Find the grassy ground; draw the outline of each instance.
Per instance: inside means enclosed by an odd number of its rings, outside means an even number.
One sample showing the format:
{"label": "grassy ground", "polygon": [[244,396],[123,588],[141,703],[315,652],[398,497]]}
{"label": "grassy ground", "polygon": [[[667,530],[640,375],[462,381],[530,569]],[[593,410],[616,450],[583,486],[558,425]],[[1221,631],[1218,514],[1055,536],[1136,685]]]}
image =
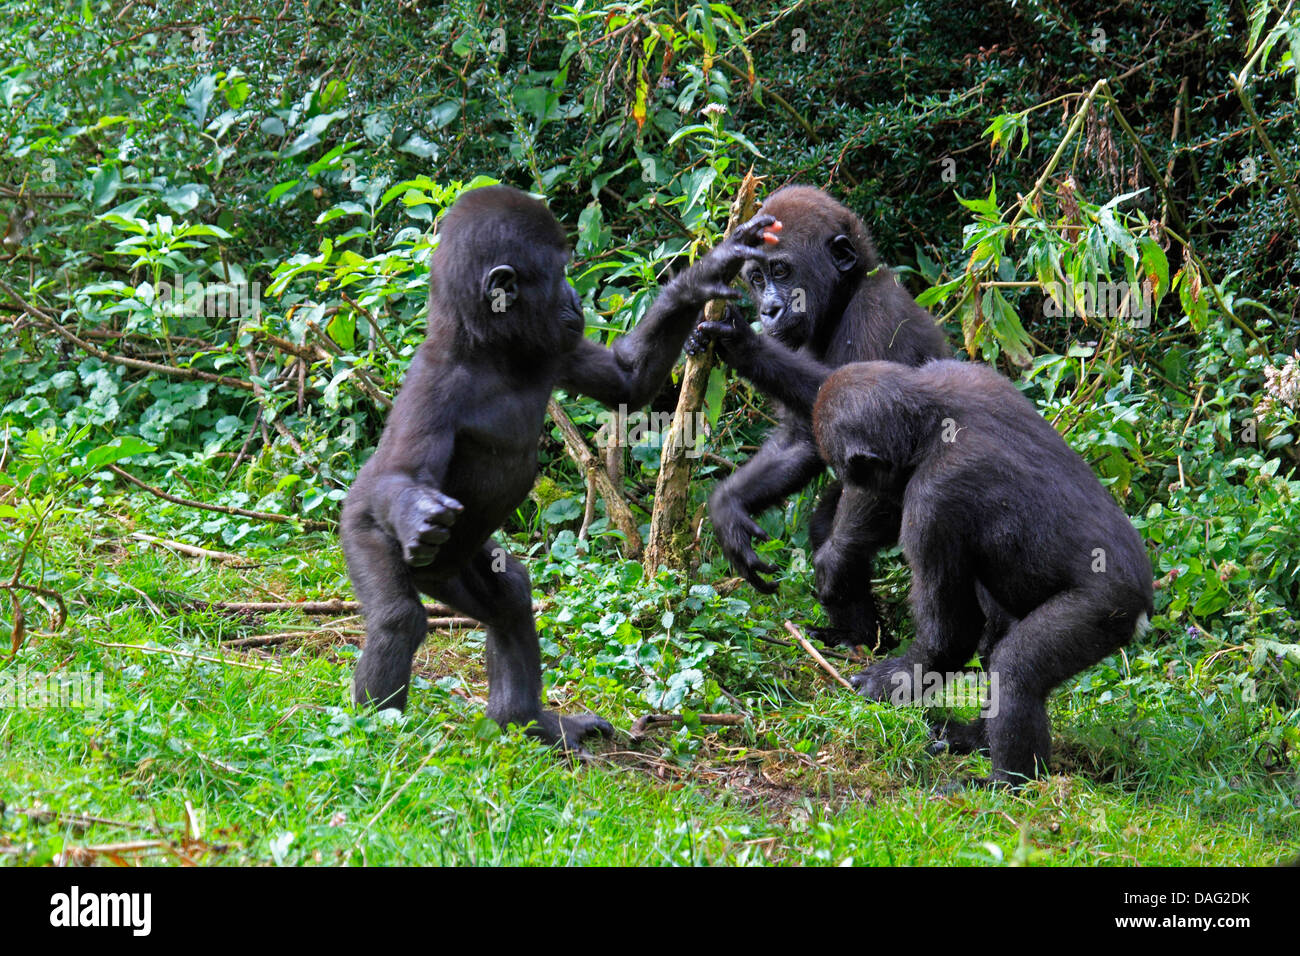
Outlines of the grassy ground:
{"label": "grassy ground", "polygon": [[[418,679],[407,715],[355,713],[346,702],[360,624],[354,619],[235,614],[186,604],[197,596],[232,601],[320,598],[348,594],[338,549],[327,537],[244,570],[217,566],[112,536],[100,540],[86,578],[68,593],[71,619],[58,634],[33,633],[5,672],[102,673],[106,706],[98,716],[66,707],[0,710],[0,744],[4,749],[0,859],[13,865],[70,861],[232,864],[294,863],[617,864],[1270,864],[1300,853],[1300,814],[1294,763],[1261,742],[1258,724],[1222,695],[1206,694],[1194,662],[1156,636],[1060,691],[1052,701],[1057,773],[1016,793],[972,791],[937,796],[936,786],[988,768],[980,759],[927,755],[924,714],[866,702],[833,687],[801,652],[753,641],[739,627],[726,646],[763,663],[729,708],[749,715],[738,727],[687,726],[609,742],[584,766],[571,765],[517,733],[501,734],[483,716],[482,634],[462,629],[435,633],[417,658]],[[561,678],[549,688],[555,706],[598,710],[625,730],[652,707],[627,685],[568,659],[569,630],[543,609],[543,638]],[[541,597],[546,605],[591,600],[580,577]],[[243,637],[287,633],[281,644],[230,647]],[[747,617],[782,616],[778,606],[757,605]]]}

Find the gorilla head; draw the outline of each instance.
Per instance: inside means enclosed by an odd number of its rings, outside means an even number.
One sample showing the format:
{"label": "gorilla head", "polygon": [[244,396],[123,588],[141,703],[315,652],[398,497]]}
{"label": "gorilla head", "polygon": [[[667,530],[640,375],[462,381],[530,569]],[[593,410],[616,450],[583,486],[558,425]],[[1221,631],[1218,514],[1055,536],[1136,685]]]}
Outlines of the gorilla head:
{"label": "gorilla head", "polygon": [[[570,348],[583,331],[584,318],[580,300],[564,274],[570,256],[562,227],[544,203],[508,186],[489,186],[464,193],[444,216],[439,231],[439,247],[431,262],[430,317],[454,320],[473,346],[511,343],[552,353]],[[467,289],[477,289],[478,296],[465,296]]]}
{"label": "gorilla head", "polygon": [[783,223],[782,239],[767,262],[749,262],[741,272],[750,287],[764,330],[786,346],[797,348],[826,331],[824,317],[841,315],[860,280],[880,264],[868,231],[858,216],[817,188],[795,185],[777,191],[763,203],[762,211]]}

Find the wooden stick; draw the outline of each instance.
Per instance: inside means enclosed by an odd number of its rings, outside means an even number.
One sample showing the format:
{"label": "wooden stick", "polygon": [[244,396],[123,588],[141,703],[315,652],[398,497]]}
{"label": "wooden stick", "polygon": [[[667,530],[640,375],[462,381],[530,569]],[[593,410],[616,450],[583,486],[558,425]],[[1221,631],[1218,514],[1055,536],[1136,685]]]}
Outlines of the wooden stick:
{"label": "wooden stick", "polygon": [[853,691],[854,687],[820,654],[793,623],[787,620],[783,623],[786,629],[821,668],[837,682],[848,690]]}
{"label": "wooden stick", "polygon": [[150,485],[115,464],[109,464],[107,468],[120,477],[162,499],[181,506],[238,516],[275,523],[300,523],[306,530],[313,531],[329,530],[333,526],[327,523],[303,518],[206,503],[174,496]]}
{"label": "wooden stick", "polygon": [[[693,464],[687,439],[702,440],[702,436],[694,434],[695,416],[701,412],[714,360],[712,343],[702,355],[687,357],[682,375],[678,400],[670,426],[662,439],[660,469],[657,478],[644,564],[646,578],[653,578],[660,565],[683,570],[687,568],[695,551],[691,523],[688,519],[689,487]],[[760,178],[754,176],[751,169],[739,184],[724,235],[728,236],[753,216],[756,204],[756,191]],[[710,320],[718,321],[723,317],[726,303],[721,300],[713,300],[706,304],[704,315]]]}
{"label": "wooden stick", "polygon": [[[584,475],[588,487],[587,508],[595,507],[590,488],[597,489],[605,502],[608,521],[624,535],[625,541],[623,550],[626,557],[634,559],[641,555],[642,545],[637,522],[621,491],[610,478],[606,466],[590,448],[568,415],[555,399],[551,398],[548,403],[548,413],[560,432],[567,453]],[[584,521],[584,530],[589,522]]]}
{"label": "wooden stick", "polygon": [[[232,611],[242,613],[267,613],[279,611],[294,611],[308,615],[351,615],[361,611],[360,602],[340,600],[336,598],[322,601],[240,602],[218,602],[196,601],[192,604],[198,608],[208,608]],[[449,606],[441,604],[427,604],[424,609],[432,617],[444,617],[455,616],[459,613]]]}
{"label": "wooden stick", "polygon": [[[637,719],[628,733],[632,739],[642,739],[651,731],[661,727],[684,723],[684,717],[679,714],[649,714]],[[746,718],[738,714],[699,714],[698,719],[701,724],[715,726],[738,726],[743,724]]]}
{"label": "wooden stick", "polygon": [[252,563],[248,558],[236,554],[211,550],[196,546],[153,536],[143,532],[137,531],[131,533],[130,537],[152,544],[172,550],[191,557],[206,558],[220,562],[243,562]]}

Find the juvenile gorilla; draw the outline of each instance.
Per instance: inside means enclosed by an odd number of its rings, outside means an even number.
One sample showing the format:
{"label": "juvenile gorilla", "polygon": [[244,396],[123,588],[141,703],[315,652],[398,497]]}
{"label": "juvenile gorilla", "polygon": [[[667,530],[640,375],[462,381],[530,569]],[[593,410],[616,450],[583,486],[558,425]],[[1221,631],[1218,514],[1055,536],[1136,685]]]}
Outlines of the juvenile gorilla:
{"label": "juvenile gorilla", "polygon": [[432,262],[428,336],[413,359],[377,449],[358,475],[342,511],[342,539],[351,580],[366,615],[367,640],[353,683],[356,702],[405,707],[413,654],[428,632],[421,591],[485,623],[489,696],[487,714],[501,724],[531,725],[532,734],[569,748],[590,732],[610,733],[610,724],[594,715],[562,716],[542,709],[540,653],[532,612],[530,579],[523,565],[489,537],[527,496],[537,471],[537,451],[549,397],[556,386],[589,395],[604,403],[640,406],[663,384],[698,311],[709,299],[737,296],[729,286],[744,260],[764,256],[762,231],[772,217],[757,217],[666,286],[638,326],[607,349],[585,338],[582,304],[564,276],[568,253],[562,228],[544,204],[510,187],[494,186],[466,192],[445,215]]}
{"label": "juvenile gorilla", "polygon": [[[770,594],[777,587],[760,576],[777,570],[757,557],[751,539],[768,537],[752,518],[805,486],[824,471],[811,432],[812,407],[821,384],[833,368],[855,361],[886,360],[912,366],[952,354],[934,318],[920,307],[880,262],[868,231],[858,216],[819,189],[793,185],[777,191],[763,203],[762,211],[783,222],[780,242],[767,260],[747,264],[741,271],[751,290],[766,336],[755,336],[736,308],[720,323],[703,323],[687,342],[687,352],[699,353],[712,338],[722,359],[783,406],[778,427],[754,456],[713,491],[708,505],[715,532],[731,565],[757,589]],[[871,583],[874,554],[897,543],[899,514],[890,504],[858,495],[854,523],[862,529],[849,580],[827,582],[831,591],[817,591],[831,626],[810,630],[823,642],[893,646],[892,638],[880,629]],[[824,489],[810,523],[809,536],[814,549],[826,539],[842,505],[840,483],[832,482]]]}
{"label": "juvenile gorilla", "polygon": [[840,581],[861,550],[861,499],[890,501],[902,510],[901,546],[914,576],[910,595],[917,635],[903,656],[878,662],[852,679],[861,694],[872,699],[912,702],[918,690],[913,676],[958,672],[978,650],[989,678],[990,700],[973,724],[950,723],[936,730],[953,751],[990,750],[994,783],[1024,781],[1045,766],[1051,748],[1046,698],[1052,688],[1121,647],[1146,626],[1152,612],[1152,574],[1144,544],[1126,516],[1085,463],[1011,383],[984,365],[937,360],[918,369],[882,362],[851,364],[830,375],[815,404],[814,430],[821,451],[845,487],[832,532],[813,559],[819,583]]}

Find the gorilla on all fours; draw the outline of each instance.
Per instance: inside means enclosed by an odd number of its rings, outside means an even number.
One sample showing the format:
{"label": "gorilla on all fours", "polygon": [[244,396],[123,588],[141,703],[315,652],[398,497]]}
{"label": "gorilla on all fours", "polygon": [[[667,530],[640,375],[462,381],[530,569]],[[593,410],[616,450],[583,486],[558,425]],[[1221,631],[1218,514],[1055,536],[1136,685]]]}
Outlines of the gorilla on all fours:
{"label": "gorilla on all fours", "polygon": [[988,783],[1014,783],[1036,775],[1046,764],[1051,744],[1045,697],[1055,686],[1120,648],[1147,625],[1153,610],[1152,573],[1142,538],[1092,471],[1013,384],[985,365],[944,360],[913,368],[889,362],[855,363],[835,371],[820,390],[814,409],[814,432],[821,452],[844,486],[834,528],[813,559],[818,585],[833,600],[840,582],[852,582],[871,510],[860,501],[888,501],[901,511],[901,547],[914,575],[910,597],[917,635],[902,656],[877,662],[852,679],[861,694],[874,699],[910,702],[918,692],[913,675],[958,672],[978,651],[995,693],[973,724],[947,723],[936,728],[938,738],[957,753],[988,749],[994,769]]}
{"label": "gorilla on all fours", "polygon": [[[730,564],[758,590],[771,594],[777,586],[760,576],[777,570],[757,557],[751,540],[768,537],[753,518],[808,485],[826,469],[811,434],[811,413],[818,389],[833,368],[855,361],[884,360],[914,366],[952,354],[936,319],[919,306],[880,261],[868,230],[859,217],[821,190],[806,186],[787,186],[767,197],[761,208],[783,224],[780,241],[767,258],[748,263],[742,268],[766,335],[754,335],[738,309],[731,308],[722,322],[704,323],[687,340],[687,352],[701,352],[712,339],[720,358],[781,405],[779,424],[756,454],[713,490],[708,508],[715,533]],[[900,514],[892,502],[859,494],[852,503],[855,514],[845,515],[840,481],[827,484],[810,521],[809,536],[814,549],[847,517],[858,529],[851,582],[827,580],[817,595],[830,624],[809,631],[823,642],[889,647],[896,642],[880,625],[871,589],[872,563],[877,552],[898,542]]]}
{"label": "gorilla on all fours", "polygon": [[367,639],[353,682],[356,702],[405,707],[413,654],[428,632],[421,592],[485,623],[489,691],[487,714],[503,726],[513,722],[548,742],[574,748],[585,734],[611,732],[608,722],[594,715],[564,716],[542,708],[540,651],[532,613],[530,580],[525,567],[490,537],[528,494],[536,475],[538,446],[549,396],[556,387],[586,394],[609,405],[643,406],[664,383],[701,308],[708,300],[738,296],[728,285],[746,260],[761,260],[774,239],[771,216],[758,216],[665,286],[636,329],[607,348],[585,338],[582,305],[564,274],[569,255],[561,226],[544,204],[513,188],[497,185],[465,192],[443,218],[431,267],[428,335],[413,359],[378,446],[351,488],[342,513],[342,540],[351,580],[366,617]]}

